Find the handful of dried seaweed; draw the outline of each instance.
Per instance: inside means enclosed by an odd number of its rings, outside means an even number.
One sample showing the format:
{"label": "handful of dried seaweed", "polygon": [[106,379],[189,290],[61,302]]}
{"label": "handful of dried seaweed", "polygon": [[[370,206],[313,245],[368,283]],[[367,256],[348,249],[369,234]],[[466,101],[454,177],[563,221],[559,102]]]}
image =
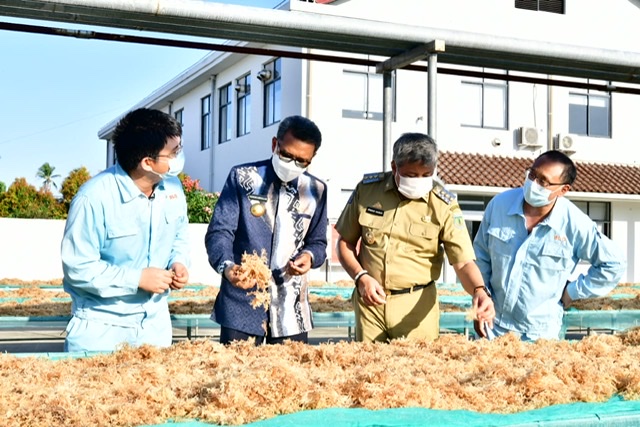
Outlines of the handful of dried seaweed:
{"label": "handful of dried seaweed", "polygon": [[252,305],[254,309],[262,306],[266,312],[270,304],[270,296],[269,287],[272,274],[270,269],[267,264],[268,262],[266,251],[264,248],[259,256],[254,250],[253,254],[244,253],[239,268],[241,274],[246,274],[247,280],[256,283],[256,290],[247,294],[253,296]]}

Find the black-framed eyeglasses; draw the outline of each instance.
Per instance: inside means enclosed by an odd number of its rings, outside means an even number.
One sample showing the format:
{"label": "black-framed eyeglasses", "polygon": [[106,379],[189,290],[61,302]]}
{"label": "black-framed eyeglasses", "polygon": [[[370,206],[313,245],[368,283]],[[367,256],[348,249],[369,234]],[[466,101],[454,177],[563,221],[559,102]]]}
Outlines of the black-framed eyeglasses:
{"label": "black-framed eyeglasses", "polygon": [[288,153],[282,151],[280,147],[279,142],[276,146],[276,150],[279,157],[283,162],[287,163],[294,162],[297,167],[302,168],[307,168],[311,163],[310,159],[309,161],[293,157],[293,156]]}
{"label": "black-framed eyeglasses", "polygon": [[183,146],[181,142],[174,150],[173,152],[167,155],[163,155],[159,154],[153,157],[156,158],[161,157],[165,157],[170,159],[174,159],[182,152],[183,148]]}
{"label": "black-framed eyeglasses", "polygon": [[533,181],[536,181],[541,187],[546,188],[553,186],[561,185],[565,185],[568,183],[556,183],[550,182],[543,177],[538,175],[533,169],[530,168],[526,170],[526,172],[527,178]]}

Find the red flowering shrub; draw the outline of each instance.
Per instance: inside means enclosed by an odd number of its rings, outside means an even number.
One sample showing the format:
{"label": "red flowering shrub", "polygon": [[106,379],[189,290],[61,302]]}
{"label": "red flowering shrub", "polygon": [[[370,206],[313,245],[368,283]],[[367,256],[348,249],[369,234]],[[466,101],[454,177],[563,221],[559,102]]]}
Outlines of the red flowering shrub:
{"label": "red flowering shrub", "polygon": [[190,224],[191,223],[209,223],[211,219],[214,209],[220,194],[216,192],[213,193],[205,191],[200,185],[198,179],[193,179],[182,172],[179,176],[182,183],[187,203],[187,211]]}

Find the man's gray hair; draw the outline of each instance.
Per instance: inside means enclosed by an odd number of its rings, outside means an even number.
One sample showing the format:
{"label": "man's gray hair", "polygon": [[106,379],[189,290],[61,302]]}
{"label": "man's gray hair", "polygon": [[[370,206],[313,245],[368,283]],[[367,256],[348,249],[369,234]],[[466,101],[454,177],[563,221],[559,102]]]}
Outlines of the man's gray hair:
{"label": "man's gray hair", "polygon": [[437,166],[438,150],[436,142],[428,135],[420,133],[405,133],[394,143],[393,150],[393,159],[397,167],[401,167],[406,164],[418,162],[427,166]]}

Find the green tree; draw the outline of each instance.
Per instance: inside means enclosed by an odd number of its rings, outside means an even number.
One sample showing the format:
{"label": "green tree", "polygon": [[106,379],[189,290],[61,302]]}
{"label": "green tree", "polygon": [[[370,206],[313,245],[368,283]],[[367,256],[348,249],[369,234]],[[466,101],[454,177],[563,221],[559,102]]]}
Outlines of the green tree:
{"label": "green tree", "polygon": [[47,161],[38,169],[36,176],[43,180],[43,184],[42,189],[45,192],[50,192],[52,184],[57,190],[57,184],[52,179],[62,177],[58,174],[54,174],[55,167],[50,165]]}
{"label": "green tree", "polygon": [[4,193],[5,192],[7,188],[5,183],[1,181],[0,182],[0,193]]}
{"label": "green tree", "polygon": [[60,191],[63,197],[63,203],[65,212],[68,212],[72,200],[81,186],[91,178],[91,175],[86,167],[82,166],[71,171],[67,177],[63,180]]}
{"label": "green tree", "polygon": [[0,217],[19,218],[64,219],[66,216],[63,205],[56,200],[50,192],[43,191],[39,191],[32,185],[28,184],[25,178],[17,178],[5,192],[0,194]]}

